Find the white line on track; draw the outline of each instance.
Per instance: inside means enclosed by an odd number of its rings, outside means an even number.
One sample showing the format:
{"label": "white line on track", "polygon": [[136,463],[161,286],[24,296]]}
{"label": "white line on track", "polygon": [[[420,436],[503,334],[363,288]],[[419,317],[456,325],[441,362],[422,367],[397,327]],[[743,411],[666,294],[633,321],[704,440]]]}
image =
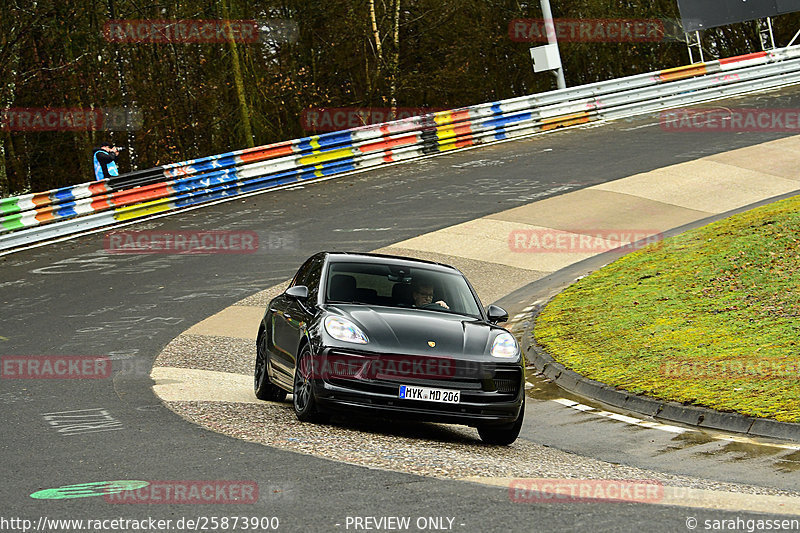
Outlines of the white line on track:
{"label": "white line on track", "polygon": [[622,131],[634,131],[640,129],[661,125],[661,122],[657,122],[653,123],[650,123],[633,127],[629,128],[623,128]]}
{"label": "white line on track", "polygon": [[342,229],[338,228],[331,231],[338,232],[355,232],[378,231],[390,231],[396,228],[386,227],[380,228],[362,228]]}
{"label": "white line on track", "polygon": [[[633,417],[601,410],[564,398],[559,398],[552,401],[575,410],[588,413],[637,426],[652,429],[678,434],[689,432],[701,432],[697,430],[669,425],[651,421],[647,421]],[[715,440],[740,443],[784,449],[791,450],[800,450],[800,444],[780,443],[764,442],[742,435],[735,435],[723,434],[721,435],[709,435],[709,437]]]}
{"label": "white line on track", "polygon": [[653,422],[649,422],[636,418],[622,415],[605,411],[598,410],[592,407],[564,398],[559,398],[552,401],[573,409],[584,412],[590,412],[596,415],[630,424],[679,434],[689,430],[677,427]]}

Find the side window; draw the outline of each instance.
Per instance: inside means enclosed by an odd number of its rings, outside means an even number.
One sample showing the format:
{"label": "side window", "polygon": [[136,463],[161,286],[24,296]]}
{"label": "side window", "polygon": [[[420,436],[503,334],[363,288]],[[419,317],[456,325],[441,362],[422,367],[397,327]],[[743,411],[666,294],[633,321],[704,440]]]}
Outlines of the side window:
{"label": "side window", "polygon": [[292,282],[291,286],[304,285],[308,287],[309,291],[309,299],[315,302],[318,292],[322,269],[322,257],[311,257],[300,269]]}
{"label": "side window", "polygon": [[296,274],[290,285],[292,287],[298,285],[305,285],[304,281],[307,277],[315,261],[313,257],[303,264]]}
{"label": "side window", "polygon": [[320,284],[322,269],[322,260],[320,259],[315,261],[308,274],[305,285],[309,288],[309,301],[316,302]]}

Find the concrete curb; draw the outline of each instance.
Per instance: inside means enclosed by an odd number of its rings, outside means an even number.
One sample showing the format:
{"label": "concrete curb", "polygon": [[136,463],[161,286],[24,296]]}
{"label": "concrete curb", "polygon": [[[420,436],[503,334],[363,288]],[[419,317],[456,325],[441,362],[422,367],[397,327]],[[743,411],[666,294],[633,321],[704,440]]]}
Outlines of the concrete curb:
{"label": "concrete curb", "polygon": [[[582,397],[660,420],[675,422],[703,429],[721,430],[755,436],[791,440],[800,443],[800,423],[781,422],[773,419],[750,417],[736,413],[722,412],[708,408],[661,400],[633,393],[592,380],[564,367],[540,346],[536,342],[532,333],[540,312],[554,296],[575,281],[576,264],[552,274],[552,284],[559,283],[556,293],[549,291],[547,301],[536,304],[531,312],[530,327],[526,329],[523,349],[528,362],[547,378],[563,389]],[[671,236],[761,205],[797,194],[790,193],[700,221],[665,232],[665,236]],[[602,255],[585,262],[596,268],[617,258],[600,259]],[[570,283],[562,283],[565,274],[573,277]]]}
{"label": "concrete curb", "polygon": [[[800,424],[780,422],[770,419],[760,419],[733,413],[720,412],[707,408],[660,400],[622,390],[585,377],[561,365],[526,332],[525,341],[523,347],[527,361],[547,378],[563,389],[587,399],[656,419],[678,423],[703,429],[711,429],[786,440],[800,441]],[[531,318],[531,331],[534,326],[539,313],[546,303],[536,306]],[[154,367],[153,371],[176,370],[167,367]],[[158,392],[158,384],[154,389],[158,397],[164,400],[164,396]]]}
{"label": "concrete curb", "polygon": [[[736,413],[726,413],[707,408],[682,404],[639,395],[592,380],[566,368],[551,357],[534,339],[529,337],[530,346],[526,347],[526,359],[541,373],[560,387],[576,395],[612,406],[658,419],[701,428],[727,431],[755,436],[790,440],[800,442],[800,424],[750,417]],[[538,314],[541,306],[533,315],[533,327]]]}

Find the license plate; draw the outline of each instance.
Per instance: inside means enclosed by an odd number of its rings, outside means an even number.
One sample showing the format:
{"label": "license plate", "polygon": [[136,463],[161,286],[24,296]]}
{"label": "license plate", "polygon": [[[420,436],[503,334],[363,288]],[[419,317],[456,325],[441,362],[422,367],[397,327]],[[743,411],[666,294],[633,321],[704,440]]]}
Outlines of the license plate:
{"label": "license plate", "polygon": [[401,385],[399,391],[399,399],[427,401],[445,403],[454,403],[456,404],[460,402],[460,391],[456,390],[441,389]]}

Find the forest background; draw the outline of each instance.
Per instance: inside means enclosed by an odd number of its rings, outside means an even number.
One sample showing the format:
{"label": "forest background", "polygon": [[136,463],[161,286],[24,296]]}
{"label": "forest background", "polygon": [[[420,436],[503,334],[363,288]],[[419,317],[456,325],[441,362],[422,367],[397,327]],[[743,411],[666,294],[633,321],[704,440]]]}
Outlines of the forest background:
{"label": "forest background", "polygon": [[[123,172],[315,134],[303,115],[314,108],[405,108],[446,109],[554,90],[555,78],[549,73],[534,73],[528,48],[545,44],[513,41],[509,25],[513,20],[542,18],[539,1],[495,0],[251,0],[187,0],[175,1],[111,0],[7,0],[0,4],[0,110],[55,108],[125,110],[136,122],[120,131],[32,131],[0,126],[0,196],[42,191],[93,180],[91,149],[106,138],[125,148],[118,163]],[[660,19],[666,32],[662,40],[631,42],[560,42],[567,85],[572,86],[689,64],[689,56],[678,25],[679,15],[676,0],[550,0],[555,19]],[[108,34],[109,20],[256,20],[263,30],[255,42],[229,39],[218,42],[117,42]],[[706,30],[701,37],[707,60],[762,50],[755,21]],[[797,13],[773,19],[776,45],[785,46],[800,26],[800,17]]]}

